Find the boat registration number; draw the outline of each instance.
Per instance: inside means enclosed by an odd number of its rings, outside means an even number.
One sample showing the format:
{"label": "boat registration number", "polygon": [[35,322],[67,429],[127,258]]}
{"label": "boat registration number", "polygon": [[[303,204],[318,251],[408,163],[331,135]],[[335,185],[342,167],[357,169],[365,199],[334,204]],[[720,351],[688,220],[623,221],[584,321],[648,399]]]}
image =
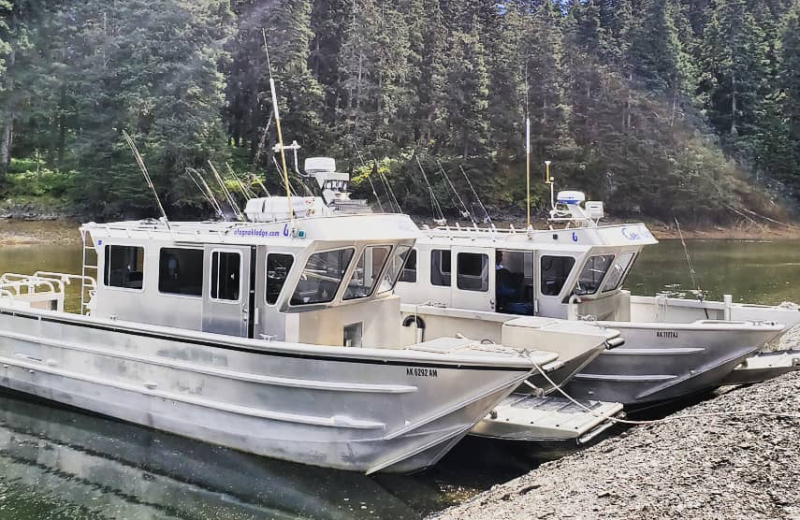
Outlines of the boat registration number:
{"label": "boat registration number", "polygon": [[674,339],[678,339],[679,335],[677,331],[657,331],[656,333],[656,337],[659,338]]}
{"label": "boat registration number", "polygon": [[428,368],[408,367],[407,368],[406,376],[423,377],[438,377],[438,373],[437,369]]}

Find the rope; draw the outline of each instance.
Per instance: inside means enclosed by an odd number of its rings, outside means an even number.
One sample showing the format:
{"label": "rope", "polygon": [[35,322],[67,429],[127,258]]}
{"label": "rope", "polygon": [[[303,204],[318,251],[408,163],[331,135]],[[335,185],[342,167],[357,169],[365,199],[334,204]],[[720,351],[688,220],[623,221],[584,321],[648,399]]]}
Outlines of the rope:
{"label": "rope", "polygon": [[[775,417],[795,419],[800,419],[800,414],[794,414],[778,412],[769,412],[753,410],[722,412],[712,412],[671,416],[659,419],[649,420],[639,420],[621,419],[603,415],[592,410],[578,401],[568,394],[548,376],[538,363],[529,355],[526,355],[545,380],[567,399],[574,404],[597,418],[606,419],[618,424],[637,425],[643,425],[664,423],[684,419],[729,416],[758,416]],[[534,389],[539,389],[526,380],[524,383]]]}

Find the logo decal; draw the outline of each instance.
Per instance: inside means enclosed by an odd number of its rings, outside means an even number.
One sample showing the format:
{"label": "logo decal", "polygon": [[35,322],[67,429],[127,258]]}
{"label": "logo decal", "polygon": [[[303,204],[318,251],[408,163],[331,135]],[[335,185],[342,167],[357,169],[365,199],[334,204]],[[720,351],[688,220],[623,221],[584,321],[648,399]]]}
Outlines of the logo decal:
{"label": "logo decal", "polygon": [[573,232],[572,235],[572,241],[574,242],[578,242],[579,238],[577,234],[577,232]]}

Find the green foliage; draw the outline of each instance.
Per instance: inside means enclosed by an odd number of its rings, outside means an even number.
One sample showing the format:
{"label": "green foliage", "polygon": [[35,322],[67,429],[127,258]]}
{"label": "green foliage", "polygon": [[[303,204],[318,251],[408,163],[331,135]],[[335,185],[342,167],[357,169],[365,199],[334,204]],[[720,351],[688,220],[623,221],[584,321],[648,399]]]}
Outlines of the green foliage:
{"label": "green foliage", "polygon": [[14,199],[24,199],[33,198],[55,200],[63,198],[74,186],[76,176],[74,172],[61,172],[48,169],[41,159],[12,159],[7,174],[5,196]]}
{"label": "green foliage", "polygon": [[[124,129],[134,137],[169,212],[191,213],[203,207],[200,195],[183,173],[186,168],[204,169],[210,159],[222,170],[227,161],[240,174],[260,174],[269,190],[282,190],[272,159],[276,133],[262,29],[266,29],[285,142],[299,141],[302,156],[336,156],[342,169],[353,170],[356,193],[388,203],[386,178],[406,211],[429,213],[431,201],[415,160],[419,156],[444,210],[453,214],[459,211],[438,168],[439,160],[466,198],[471,198],[458,169],[463,165],[487,204],[519,212],[525,205],[525,118],[532,120],[532,176],[541,180],[544,160],[552,160],[559,187],[586,190],[591,197],[608,199],[610,211],[638,215],[726,220],[747,204],[767,212],[772,203],[763,191],[800,197],[800,24],[796,2],[739,0],[355,0],[167,0],[87,1],[0,0],[0,173],[9,170],[1,189],[15,194],[30,182],[30,195],[59,193],[101,215],[153,214],[153,201],[120,134]],[[534,182],[534,200],[543,210],[548,198],[541,183]],[[372,175],[371,157],[380,157],[378,177]]]}

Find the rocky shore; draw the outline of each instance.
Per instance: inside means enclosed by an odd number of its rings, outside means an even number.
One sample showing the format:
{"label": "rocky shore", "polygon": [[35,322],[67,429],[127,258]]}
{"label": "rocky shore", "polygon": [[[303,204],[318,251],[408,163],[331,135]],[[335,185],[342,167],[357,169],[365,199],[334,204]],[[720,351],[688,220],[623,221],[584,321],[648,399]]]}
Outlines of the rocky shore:
{"label": "rocky shore", "polygon": [[683,518],[706,519],[800,519],[800,419],[748,414],[754,411],[800,415],[800,373],[794,373],[754,386],[721,390],[716,397],[681,411],[674,415],[716,414],[722,412],[737,412],[733,415],[716,415],[635,427],[583,451],[543,465],[524,476],[493,488],[460,505],[436,514],[436,520],[490,520],[528,518],[589,519],[664,519]]}

